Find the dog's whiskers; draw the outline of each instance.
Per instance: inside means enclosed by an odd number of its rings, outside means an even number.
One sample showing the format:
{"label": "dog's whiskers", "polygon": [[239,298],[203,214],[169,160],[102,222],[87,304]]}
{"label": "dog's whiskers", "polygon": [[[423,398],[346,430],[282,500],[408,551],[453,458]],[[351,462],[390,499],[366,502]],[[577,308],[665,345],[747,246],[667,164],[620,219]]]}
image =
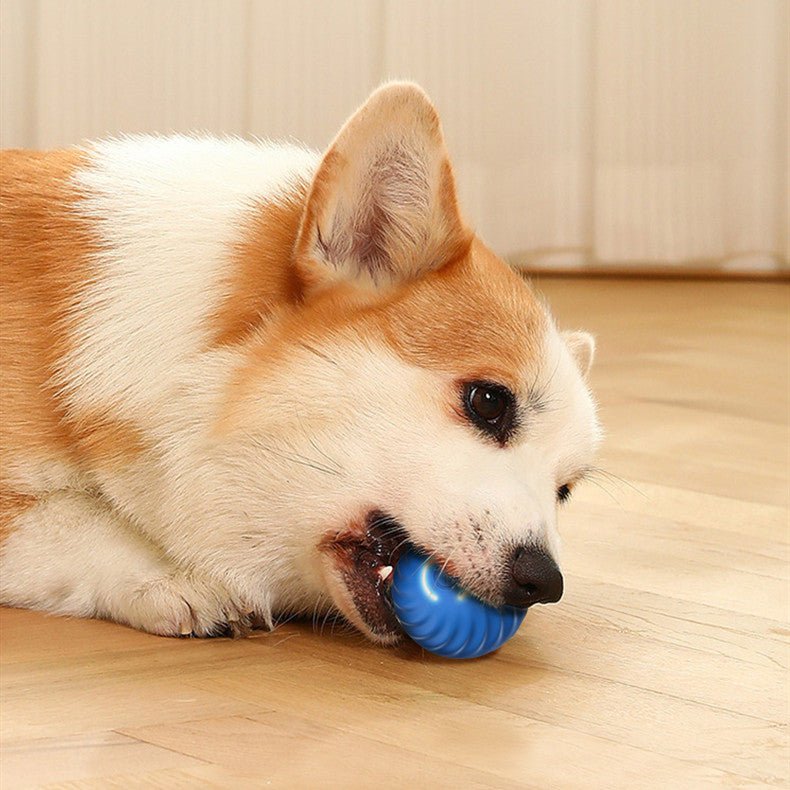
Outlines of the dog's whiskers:
{"label": "dog's whiskers", "polygon": [[619,475],[610,472],[600,467],[594,466],[590,466],[585,471],[583,477],[586,479],[591,479],[595,476],[603,477],[607,480],[627,487],[645,498],[648,498],[647,494],[638,487]]}
{"label": "dog's whiskers", "polygon": [[607,496],[620,506],[622,504],[618,498],[606,487],[598,480],[590,477],[586,480],[594,485],[607,494]]}
{"label": "dog's whiskers", "polygon": [[452,556],[457,552],[459,547],[457,545],[450,553],[446,558],[443,563],[441,568],[441,572],[444,573],[447,566],[451,560]]}
{"label": "dog's whiskers", "polygon": [[322,456],[334,467],[336,468],[338,472],[344,471],[344,467],[337,461],[331,457],[317,445],[314,439],[310,437],[309,441],[312,447]]}
{"label": "dog's whiskers", "polygon": [[398,543],[392,550],[390,553],[389,558],[390,563],[392,562],[392,558],[397,552],[400,547],[410,542],[408,538],[405,538]]}
{"label": "dog's whiskers", "polygon": [[319,594],[315,602],[311,618],[311,622],[312,630],[315,632],[317,628],[317,621],[319,613],[319,609],[323,602],[325,601],[327,596],[323,594]]}
{"label": "dog's whiskers", "polygon": [[298,345],[321,359],[322,359],[337,367],[339,367],[338,363],[333,359],[323,352],[315,348],[304,341],[300,341]]}
{"label": "dog's whiskers", "polygon": [[290,454],[284,451],[275,448],[262,442],[259,438],[250,436],[250,438],[255,445],[262,450],[285,460],[328,474],[336,476],[341,476],[341,470],[331,468],[314,459],[295,453]]}

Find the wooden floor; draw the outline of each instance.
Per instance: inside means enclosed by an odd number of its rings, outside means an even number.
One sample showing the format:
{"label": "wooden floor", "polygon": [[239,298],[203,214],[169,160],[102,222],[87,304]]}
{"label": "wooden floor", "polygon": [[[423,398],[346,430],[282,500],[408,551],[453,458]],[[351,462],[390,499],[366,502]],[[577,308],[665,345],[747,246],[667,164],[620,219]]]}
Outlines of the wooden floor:
{"label": "wooden floor", "polygon": [[495,656],[453,664],[410,649],[379,650],[356,637],[293,624],[243,641],[160,639],[108,623],[69,621],[13,610],[2,611],[2,789],[44,785],[59,788],[327,787],[402,787],[667,788],[788,786],[788,329],[790,288],[774,284],[544,280],[562,326],[592,328],[600,340],[594,378],[608,435],[601,464],[613,475],[582,486],[562,517],[567,591],[562,604],[533,610],[518,635]]}

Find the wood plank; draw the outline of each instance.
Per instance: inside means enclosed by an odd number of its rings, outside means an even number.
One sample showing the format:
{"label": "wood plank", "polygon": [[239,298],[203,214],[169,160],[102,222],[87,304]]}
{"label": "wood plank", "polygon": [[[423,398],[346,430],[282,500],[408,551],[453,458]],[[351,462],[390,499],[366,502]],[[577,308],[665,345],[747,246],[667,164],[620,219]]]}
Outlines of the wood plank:
{"label": "wood plank", "polygon": [[142,764],[150,771],[186,770],[203,766],[203,761],[142,742],[115,732],[106,731],[73,736],[22,740],[9,740],[4,742],[0,767],[0,786],[17,790],[40,787],[57,781],[64,775],[70,775],[74,781],[82,782],[107,779],[123,772],[137,772]]}

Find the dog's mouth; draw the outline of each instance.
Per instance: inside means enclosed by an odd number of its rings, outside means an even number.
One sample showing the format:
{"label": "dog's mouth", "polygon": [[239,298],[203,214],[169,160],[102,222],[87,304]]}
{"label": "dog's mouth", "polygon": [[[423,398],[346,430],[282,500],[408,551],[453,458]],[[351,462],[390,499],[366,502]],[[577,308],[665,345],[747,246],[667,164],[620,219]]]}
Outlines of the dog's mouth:
{"label": "dog's mouth", "polygon": [[382,643],[397,642],[403,633],[392,609],[389,593],[393,569],[402,553],[411,545],[404,529],[393,517],[379,511],[371,511],[360,524],[351,526],[343,532],[326,536],[319,545],[326,578],[332,595],[344,616],[372,639]]}

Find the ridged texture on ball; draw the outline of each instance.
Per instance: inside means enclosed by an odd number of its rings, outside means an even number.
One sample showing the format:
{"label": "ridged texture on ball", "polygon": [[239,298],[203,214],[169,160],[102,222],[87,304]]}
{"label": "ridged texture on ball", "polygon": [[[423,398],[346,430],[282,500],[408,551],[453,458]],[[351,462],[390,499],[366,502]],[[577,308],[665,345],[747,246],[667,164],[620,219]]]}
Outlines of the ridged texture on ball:
{"label": "ridged texture on ball", "polygon": [[498,609],[484,603],[465,591],[426,558],[409,551],[401,557],[394,570],[391,594],[394,611],[405,632],[420,646],[438,655],[449,658],[475,658],[496,650],[515,634],[526,614],[526,610],[506,606]]}

